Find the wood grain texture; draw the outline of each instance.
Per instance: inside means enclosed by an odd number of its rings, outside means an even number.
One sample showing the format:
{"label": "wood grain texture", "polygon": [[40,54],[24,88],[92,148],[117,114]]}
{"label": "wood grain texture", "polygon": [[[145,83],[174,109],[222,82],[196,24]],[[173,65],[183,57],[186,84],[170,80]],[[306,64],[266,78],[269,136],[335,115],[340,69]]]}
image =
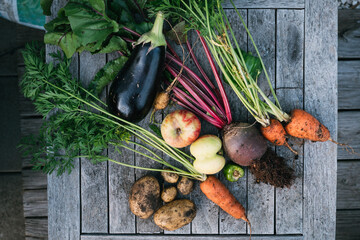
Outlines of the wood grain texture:
{"label": "wood grain texture", "polygon": [[[247,169],[243,169],[245,170],[245,175],[240,179],[236,182],[229,182],[221,172],[219,175],[220,180],[225,184],[230,191],[243,206],[247,211],[247,184],[248,174]],[[220,234],[245,234],[247,231],[247,225],[244,221],[235,219],[231,216],[225,212],[221,210],[220,213]],[[233,119],[233,122],[247,122],[248,117],[248,113],[246,109],[230,86],[229,84],[224,83],[224,87],[228,97],[232,115]],[[235,11],[228,9],[226,13],[229,19],[230,24],[233,29],[236,39],[240,47],[245,51],[247,50],[247,36],[246,31],[241,22],[238,16]],[[239,12],[244,20],[247,23],[247,10],[241,9]],[[231,161],[229,160],[226,155],[227,161]]]}
{"label": "wood grain texture", "polygon": [[360,86],[360,61],[338,61],[338,110],[351,110],[360,109],[360,96],[359,92]]}
{"label": "wood grain texture", "polygon": [[360,210],[356,209],[358,210],[344,210],[338,211],[336,212],[337,216],[336,225],[336,239],[339,240],[355,240],[359,239],[360,233]]}
{"label": "wood grain texture", "polygon": [[[192,228],[191,230],[192,234],[218,234],[219,228],[219,218],[220,208],[215,204],[205,197],[200,189],[199,185],[199,181],[196,181],[194,190],[191,194],[190,198],[195,204],[197,208],[197,213],[195,218],[192,223]],[[194,51],[194,53],[202,67],[205,72],[212,82],[214,83],[215,79],[205,53],[196,33],[192,31],[189,36],[189,40],[192,44]],[[201,124],[201,129],[200,136],[206,134],[217,134],[218,130],[212,125],[205,121],[200,118]],[[201,76],[195,65],[191,63],[188,66],[200,76]]]}
{"label": "wood grain texture", "polygon": [[[320,1],[305,0],[305,40],[306,44],[305,49],[305,110],[319,119],[322,123],[328,127],[334,139],[338,136],[336,132],[337,124],[337,23],[336,19],[337,13],[337,2],[332,0]],[[337,149],[335,144],[329,142],[317,143],[311,143],[306,140],[304,148],[304,235],[306,239],[335,239],[336,206],[336,161]]]}
{"label": "wood grain texture", "polygon": [[[248,217],[251,223],[252,231],[253,234],[274,234],[274,223],[275,225],[274,217],[275,213],[274,204],[274,187],[263,183],[255,183],[255,178],[249,173],[248,184]],[[262,57],[272,84],[274,87],[275,83],[275,33],[275,10],[269,9],[250,9],[248,12],[248,27]],[[259,77],[258,84],[267,96],[270,94],[270,89],[263,73]],[[248,44],[248,50],[256,55],[256,53],[252,44],[249,39]],[[255,122],[251,116],[248,121],[251,123]]]}
{"label": "wood grain texture", "polygon": [[[87,233],[108,233],[108,195],[107,162],[93,164],[90,159],[84,159],[81,159],[81,214],[82,218],[81,225],[82,232]],[[106,63],[106,54],[99,54],[93,55],[87,51],[80,54],[80,63],[79,78],[84,86],[88,86],[95,75]],[[104,154],[106,156],[106,150]]]}
{"label": "wood grain texture", "polygon": [[[58,176],[54,173],[48,176],[48,220],[49,224],[48,233],[49,240],[55,239],[54,240],[62,239],[66,240],[75,239],[79,239],[81,222],[80,213],[80,168],[79,159],[75,159],[74,168],[70,174],[63,174],[62,176]],[[58,10],[66,4],[66,1],[62,0],[55,0],[52,5],[51,12],[53,13],[51,17],[47,18],[47,22],[55,17]],[[78,73],[79,60],[77,54],[73,56],[70,70],[74,77],[79,78],[79,71]],[[46,48],[46,58],[47,62],[54,61],[49,55],[49,53],[59,50],[58,47],[48,45]]]}
{"label": "wood grain texture", "polygon": [[[154,236],[156,236],[156,239],[163,240],[175,240],[188,239],[183,235],[177,235],[179,236],[173,235],[140,235],[136,236],[132,235],[115,235],[109,236],[103,235],[105,236],[97,235],[82,235],[80,240],[145,240],[154,239]],[[249,236],[243,235],[229,235],[223,236],[209,235],[194,235],[187,238],[193,240],[209,240],[207,239],[216,240],[230,239],[243,240],[249,240]],[[296,236],[286,235],[284,236],[252,236],[251,239],[256,240],[293,240],[301,240],[304,238],[301,236]]]}
{"label": "wood grain texture", "polygon": [[29,170],[23,170],[22,173],[23,184],[23,188],[24,190],[39,189],[46,189],[47,187],[47,175],[39,171]]}
{"label": "wood grain texture", "polygon": [[337,194],[337,209],[360,209],[360,181],[358,171],[360,168],[360,161],[354,160],[356,161],[338,161],[338,165]]}
{"label": "wood grain texture", "polygon": [[48,215],[48,208],[47,193],[47,189],[40,189],[38,190],[24,190],[23,195],[24,217],[47,217]]}
{"label": "wood grain texture", "polygon": [[[266,8],[301,8],[299,9],[304,8],[304,0],[294,0],[290,1],[284,0],[233,0],[234,3],[237,8]],[[225,8],[233,8],[233,6],[230,0],[225,0],[223,4],[224,9]]]}
{"label": "wood grain texture", "polygon": [[[284,111],[289,113],[293,108],[303,108],[303,70],[304,20],[304,10],[277,10],[277,16],[276,71],[276,93],[279,101]],[[277,147],[277,154],[287,160],[287,164],[295,169],[296,179],[291,188],[280,189],[276,189],[276,229],[275,227],[276,234],[302,234],[303,208],[302,196],[303,180],[303,149],[301,140],[289,139],[289,144],[293,145],[293,147],[299,154],[299,158],[296,159],[294,155],[289,149],[284,146]]]}
{"label": "wood grain texture", "polygon": [[48,234],[48,225],[47,218],[26,218],[25,221],[25,236],[27,237],[29,237],[44,238],[42,239],[47,238]]}
{"label": "wood grain texture", "polygon": [[349,159],[359,159],[360,147],[360,121],[357,120],[360,118],[360,111],[347,111],[343,112],[338,112],[338,142],[343,143],[349,144],[357,154],[352,154],[347,151],[342,147],[338,145],[338,154],[337,156],[338,160]]}
{"label": "wood grain texture", "polygon": [[[359,36],[360,32],[360,9],[351,10],[347,9],[340,9],[338,12],[338,55],[339,59],[344,58],[360,58],[360,40]],[[333,15],[332,17],[334,20],[335,18]]]}

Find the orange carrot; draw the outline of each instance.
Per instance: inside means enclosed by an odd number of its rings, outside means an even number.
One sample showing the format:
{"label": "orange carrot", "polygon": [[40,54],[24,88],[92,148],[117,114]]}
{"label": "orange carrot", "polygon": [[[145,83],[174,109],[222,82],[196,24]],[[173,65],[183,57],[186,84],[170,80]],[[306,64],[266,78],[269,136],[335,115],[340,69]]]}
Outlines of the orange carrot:
{"label": "orange carrot", "polygon": [[270,119],[270,125],[269,125],[266,127],[261,127],[260,129],[263,136],[269,141],[275,145],[284,145],[290,149],[291,151],[297,155],[298,153],[290,147],[287,141],[287,134],[283,126],[278,120],[274,119]]}
{"label": "orange carrot", "polygon": [[310,114],[303,110],[299,109],[294,109],[291,113],[291,119],[289,123],[285,127],[287,133],[292,136],[299,138],[307,139],[312,141],[323,142],[331,140],[330,134],[329,130],[314,117]]}
{"label": "orange carrot", "polygon": [[230,192],[228,189],[219,179],[212,175],[209,175],[205,181],[200,183],[200,188],[205,195],[209,199],[219,206],[225,211],[236,219],[241,219],[245,221],[250,224],[250,222],[246,216],[244,207],[242,206]]}

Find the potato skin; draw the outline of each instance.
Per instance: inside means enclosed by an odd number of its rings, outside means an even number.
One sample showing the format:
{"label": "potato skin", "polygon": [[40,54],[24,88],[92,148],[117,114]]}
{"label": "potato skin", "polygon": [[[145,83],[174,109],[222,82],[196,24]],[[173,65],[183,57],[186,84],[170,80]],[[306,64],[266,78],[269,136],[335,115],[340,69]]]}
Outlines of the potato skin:
{"label": "potato skin", "polygon": [[[175,173],[163,172],[161,172],[161,174],[165,181],[169,183],[176,183],[178,181],[179,177],[179,175]],[[172,170],[170,169],[165,169],[168,170]]]}
{"label": "potato skin", "polygon": [[165,202],[167,203],[172,201],[176,198],[177,192],[177,190],[175,186],[173,186],[163,189],[162,193],[161,194],[161,199]]}
{"label": "potato skin", "polygon": [[178,182],[177,187],[180,193],[184,194],[182,195],[187,195],[191,193],[193,190],[194,182],[188,178],[186,177],[182,177],[180,181]]}
{"label": "potato skin", "polygon": [[173,231],[184,226],[188,224],[195,218],[196,214],[196,207],[194,203],[190,200],[186,199],[179,199],[181,200],[176,200],[169,203],[163,206],[155,212],[154,217],[154,221],[156,225],[165,230]]}
{"label": "potato skin", "polygon": [[131,212],[137,216],[143,219],[147,219],[156,211],[160,204],[160,186],[158,181],[155,177],[151,176],[144,176],[135,182],[132,187],[130,192],[129,199],[129,204]]}

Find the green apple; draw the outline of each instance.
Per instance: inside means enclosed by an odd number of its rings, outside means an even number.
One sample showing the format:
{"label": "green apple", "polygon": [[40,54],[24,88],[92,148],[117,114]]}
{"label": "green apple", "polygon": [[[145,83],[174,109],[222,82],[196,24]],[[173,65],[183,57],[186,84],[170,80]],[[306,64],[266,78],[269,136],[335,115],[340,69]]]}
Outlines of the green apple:
{"label": "green apple", "polygon": [[191,144],[190,149],[191,154],[195,157],[195,161],[193,163],[194,168],[201,173],[208,174],[214,174],[220,171],[224,167],[225,163],[225,158],[217,153],[222,149],[222,143],[219,137],[212,135],[204,135]]}

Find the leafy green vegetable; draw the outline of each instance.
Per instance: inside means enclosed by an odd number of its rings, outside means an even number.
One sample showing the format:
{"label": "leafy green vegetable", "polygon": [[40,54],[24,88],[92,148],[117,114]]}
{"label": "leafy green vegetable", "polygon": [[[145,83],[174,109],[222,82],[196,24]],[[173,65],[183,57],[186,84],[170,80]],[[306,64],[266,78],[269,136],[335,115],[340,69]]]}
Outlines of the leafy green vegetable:
{"label": "leafy green vegetable", "polygon": [[91,92],[98,96],[100,95],[104,87],[114,80],[116,76],[123,66],[127,60],[128,58],[124,56],[120,57],[107,63],[103,68],[99,70],[95,77],[93,81],[91,82],[89,87]]}
{"label": "leafy green vegetable", "polygon": [[244,59],[244,61],[247,67],[249,73],[253,79],[257,79],[262,70],[262,66],[261,62],[259,58],[252,55],[251,52],[246,52],[242,50],[241,51],[242,55]]}
{"label": "leafy green vegetable", "polygon": [[149,127],[159,138],[162,138],[161,131],[159,127],[155,124],[150,124]]}
{"label": "leafy green vegetable", "polygon": [[121,37],[133,39],[132,35],[122,29],[125,26],[141,34],[146,32],[151,28],[152,23],[144,21],[144,17],[137,17],[143,14],[142,7],[146,1],[138,1],[137,5],[131,0],[115,0],[111,1],[99,0],[70,0],[64,7],[59,10],[57,17],[44,26],[47,32],[43,41],[47,44],[59,45],[65,53],[68,59],[76,52],[81,52],[85,50],[95,53],[109,53],[115,51],[120,51],[126,55],[130,53],[131,47]]}

